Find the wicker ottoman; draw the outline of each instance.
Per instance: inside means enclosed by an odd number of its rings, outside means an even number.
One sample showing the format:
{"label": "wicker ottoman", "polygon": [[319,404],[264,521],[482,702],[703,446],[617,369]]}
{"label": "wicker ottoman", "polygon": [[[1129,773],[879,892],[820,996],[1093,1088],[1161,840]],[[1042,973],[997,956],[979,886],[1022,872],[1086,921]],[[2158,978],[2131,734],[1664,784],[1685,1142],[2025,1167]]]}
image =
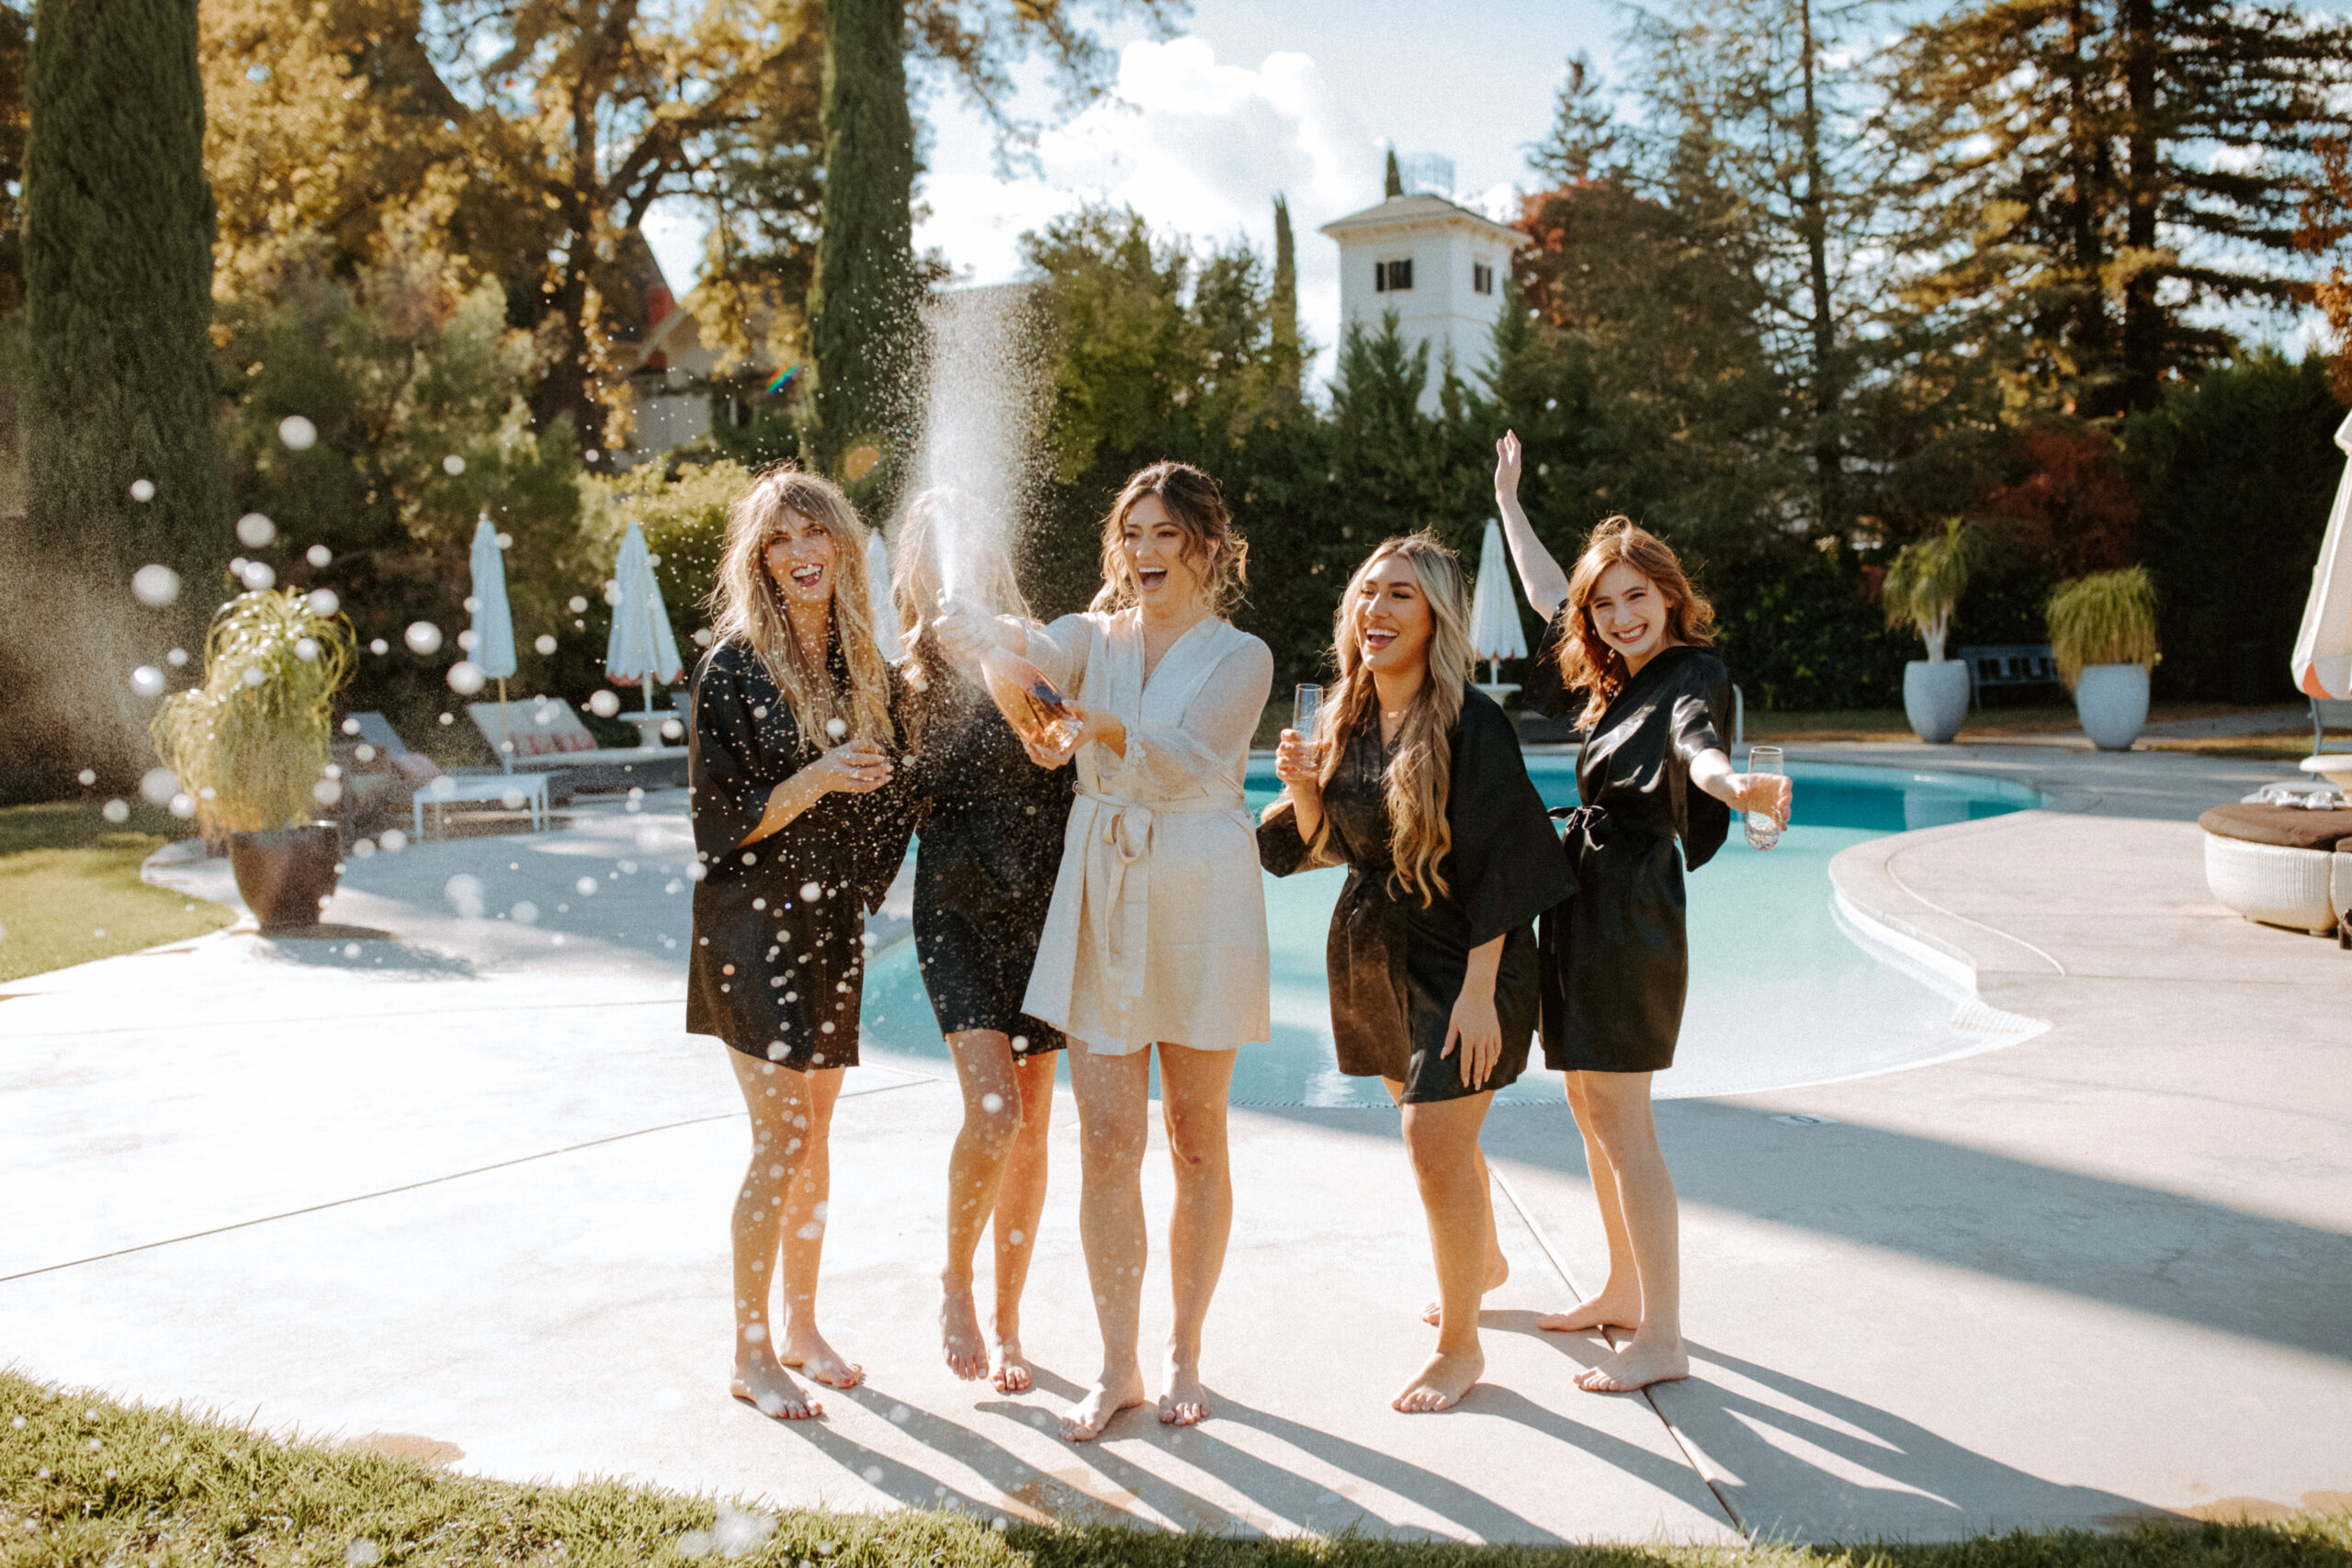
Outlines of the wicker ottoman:
{"label": "wicker ottoman", "polygon": [[2315,810],[2296,807],[2243,804],[2213,807],[2199,819],[2205,833],[2205,866],[2210,889],[2216,898],[2250,920],[2352,941],[2346,912],[2352,910],[2352,809]]}

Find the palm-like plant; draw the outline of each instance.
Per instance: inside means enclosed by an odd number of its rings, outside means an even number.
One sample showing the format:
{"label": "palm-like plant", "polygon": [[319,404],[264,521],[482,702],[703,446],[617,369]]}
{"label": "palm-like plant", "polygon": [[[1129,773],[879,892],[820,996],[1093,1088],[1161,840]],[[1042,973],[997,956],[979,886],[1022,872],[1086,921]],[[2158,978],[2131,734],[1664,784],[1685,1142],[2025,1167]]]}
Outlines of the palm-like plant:
{"label": "palm-like plant", "polygon": [[2158,661],[2156,601],[2154,585],[2143,567],[2135,567],[2095,574],[2062,585],[2051,595],[2046,613],[2052,645],[2061,678],[2070,691],[2075,688],[2085,667],[2132,663],[2152,667]]}
{"label": "palm-like plant", "polygon": [[332,700],[350,677],[356,653],[351,627],[342,614],[321,615],[298,590],[247,592],[221,606],[208,632],[204,683],[166,701],[150,728],[159,757],[197,801],[199,815],[220,831],[272,832],[310,821],[322,801],[317,792],[328,762]]}
{"label": "palm-like plant", "polygon": [[1914,542],[1902,549],[1889,568],[1882,589],[1889,626],[1909,625],[1924,639],[1929,662],[1942,662],[1951,617],[1983,552],[1982,534],[1957,515],[1948,520],[1941,536]]}

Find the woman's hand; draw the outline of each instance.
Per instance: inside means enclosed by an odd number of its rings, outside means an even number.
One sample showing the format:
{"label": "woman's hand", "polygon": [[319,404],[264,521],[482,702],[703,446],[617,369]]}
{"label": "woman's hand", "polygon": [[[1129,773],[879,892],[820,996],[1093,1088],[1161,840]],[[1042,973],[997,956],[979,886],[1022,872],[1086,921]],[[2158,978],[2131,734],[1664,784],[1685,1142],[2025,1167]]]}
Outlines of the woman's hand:
{"label": "woman's hand", "polygon": [[1289,789],[1294,801],[1320,803],[1319,745],[1289,728],[1282,731],[1276,759],[1276,775]]}
{"label": "woman's hand", "polygon": [[1123,760],[1127,749],[1127,732],[1123,721],[1117,715],[1108,710],[1070,703],[1066,705],[1069,712],[1080,721],[1080,732],[1071,748],[1072,754],[1079,748],[1090,743],[1101,744]]}
{"label": "woman's hand", "polygon": [[854,739],[826,752],[805,770],[818,793],[867,794],[888,784],[893,773],[892,761],[880,746],[871,740]]}
{"label": "woman's hand", "polygon": [[983,654],[1001,645],[1003,632],[995,620],[972,605],[950,602],[943,592],[939,601],[942,612],[930,625],[944,654],[960,667],[969,670],[977,667]]}
{"label": "woman's hand", "polygon": [[1779,828],[1784,829],[1788,824],[1792,803],[1792,783],[1787,776],[1778,774],[1730,773],[1726,780],[1729,791],[1726,801],[1736,812],[1770,814]]}
{"label": "woman's hand", "polygon": [[1501,1028],[1494,1000],[1494,977],[1491,967],[1481,981],[1478,965],[1474,964],[1453,1010],[1442,1055],[1453,1055],[1459,1046],[1459,1066],[1463,1086],[1475,1091],[1482,1088],[1498,1062],[1501,1046]]}
{"label": "woman's hand", "polygon": [[1522,451],[1521,442],[1514,432],[1508,431],[1496,444],[1497,460],[1494,483],[1498,497],[1516,497],[1521,475]]}

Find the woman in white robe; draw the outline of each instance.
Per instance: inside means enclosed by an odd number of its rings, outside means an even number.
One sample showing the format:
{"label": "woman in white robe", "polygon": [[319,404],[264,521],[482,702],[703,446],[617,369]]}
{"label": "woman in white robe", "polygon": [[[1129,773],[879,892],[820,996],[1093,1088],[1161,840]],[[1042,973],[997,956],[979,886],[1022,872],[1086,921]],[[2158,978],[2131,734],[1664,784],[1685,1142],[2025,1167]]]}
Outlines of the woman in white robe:
{"label": "woman in white robe", "polygon": [[[1242,796],[1248,749],[1270,692],[1273,664],[1266,645],[1221,618],[1242,585],[1244,549],[1212,478],[1184,464],[1159,463],[1131,478],[1104,522],[1102,589],[1090,610],[1040,629],[951,614],[944,637],[1023,653],[1067,695],[1079,728],[1068,746],[1031,753],[1044,766],[1076,761],[1078,788],[1055,894],[1023,1009],[1069,1036],[1072,1086],[1081,1122],[1081,1231],[1104,1348],[1102,1377],[1062,1418],[1062,1437],[1089,1441],[1147,1395],[1137,1348],[1140,1298],[1148,1246],[1141,1192],[1152,1047],[1158,1046],[1163,1111],[1176,1184],[1169,1236],[1174,1312],[1158,1411],[1163,1424],[1192,1425],[1210,1414],[1199,1371],[1203,1325],[1223,1262],[1232,1216],[1226,1107],[1237,1046],[1270,1039],[1268,939],[1253,822]],[[1029,717],[1009,706],[1018,730]]]}

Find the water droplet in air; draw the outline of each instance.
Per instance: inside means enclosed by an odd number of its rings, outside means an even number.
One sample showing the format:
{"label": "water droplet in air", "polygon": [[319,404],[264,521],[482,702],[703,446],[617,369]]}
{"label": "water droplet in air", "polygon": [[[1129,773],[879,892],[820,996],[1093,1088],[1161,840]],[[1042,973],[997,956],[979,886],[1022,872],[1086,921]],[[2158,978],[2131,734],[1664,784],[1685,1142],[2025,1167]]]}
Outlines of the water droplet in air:
{"label": "water droplet in air", "polygon": [[987,1093],[981,1099],[980,1104],[983,1110],[992,1115],[1001,1111],[1005,1102],[1000,1095],[993,1093]]}
{"label": "water droplet in air", "polygon": [[175,669],[185,667],[188,660],[188,656],[185,649],[174,648],[168,651],[165,657],[166,663]]}
{"label": "water droplet in air", "polygon": [[77,781],[85,787],[94,784],[96,781],[96,775],[94,770],[84,768],[77,775]]}
{"label": "water droplet in air", "polygon": [[295,651],[298,657],[306,660],[315,660],[319,655],[320,646],[316,639],[308,636],[296,639]]}
{"label": "water droplet in air", "polygon": [[893,1424],[903,1425],[910,1419],[912,1413],[910,1407],[903,1404],[895,1404],[889,1413],[889,1419]]}
{"label": "water droplet in air", "polygon": [[464,457],[456,454],[450,454],[443,458],[442,465],[445,472],[452,476],[464,474],[467,466]]}
{"label": "water droplet in air", "polygon": [[826,721],[825,728],[829,738],[839,741],[848,733],[848,725],[842,718],[836,716]]}
{"label": "water droplet in air", "polygon": [[820,885],[815,882],[803,884],[799,890],[799,897],[805,901],[814,901],[820,897],[823,890]]}
{"label": "water droplet in air", "polygon": [[420,620],[410,625],[403,634],[403,641],[413,652],[420,656],[430,656],[438,651],[443,644],[443,635],[439,627],[431,622]]}
{"label": "water droplet in air", "polygon": [[345,942],[343,951],[344,955],[348,959],[356,959],[361,955],[361,949],[358,942]]}
{"label": "water droplet in air", "polygon": [[407,841],[406,836],[401,829],[394,829],[387,830],[379,836],[379,842],[381,849],[388,852],[397,852],[404,849]]}
{"label": "water droplet in air", "polygon": [[575,889],[581,896],[594,896],[598,890],[599,885],[593,876],[582,876],[575,884]]}
{"label": "water droplet in air", "polygon": [[150,803],[160,806],[166,804],[180,788],[178,781],[169,768],[159,766],[148,770],[141,775],[141,793]]}
{"label": "water droplet in air", "polygon": [[881,1482],[885,1472],[880,1465],[868,1465],[862,1473],[865,1479],[870,1483],[877,1483]]}
{"label": "water droplet in air", "polygon": [[132,481],[129,489],[129,492],[134,501],[143,503],[153,500],[156,492],[156,487],[151,479],[141,478]]}
{"label": "water droplet in air", "polygon": [[479,879],[469,874],[461,873],[448,879],[444,887],[445,897],[460,917],[469,919],[482,919],[484,908],[482,885]]}
{"label": "water droplet in air", "polygon": [[313,544],[305,553],[305,558],[309,564],[314,568],[323,569],[331,564],[334,558],[331,549],[323,544]]}
{"label": "water droplet in air", "polygon": [[254,560],[245,563],[239,575],[247,590],[253,592],[267,590],[276,584],[275,570],[266,562]]}
{"label": "water droplet in air", "polygon": [[103,818],[110,824],[119,825],[127,822],[130,815],[130,807],[124,800],[113,799],[107,802],[101,811]]}
{"label": "water droplet in air", "polygon": [[1023,1244],[1026,1238],[1025,1232],[1019,1230],[1013,1230],[1008,1233],[1007,1239],[1010,1245],[1017,1247]]}
{"label": "water droplet in air", "polygon": [[333,779],[322,779],[312,786],[312,795],[315,801],[322,807],[333,807],[340,802],[343,793],[343,785],[339,781]]}
{"label": "water droplet in air", "polygon": [[151,698],[161,695],[165,688],[166,679],[162,671],[152,665],[141,665],[135,668],[130,676],[130,683],[139,694]]}
{"label": "water droplet in air", "polygon": [[167,807],[171,815],[181,819],[190,819],[195,816],[197,808],[196,801],[185,794],[175,794]]}
{"label": "water droplet in air", "polygon": [[257,688],[265,683],[266,677],[263,671],[255,667],[247,667],[240,672],[243,683],[250,687]]}
{"label": "water droplet in air", "polygon": [[588,602],[585,597],[575,595],[569,600],[568,604],[569,609],[575,615],[584,613],[588,606]]}
{"label": "water droplet in air", "polygon": [[590,696],[588,705],[593,713],[601,718],[611,718],[616,716],[620,710],[620,703],[616,694],[609,690],[598,690]]}
{"label": "water droplet in air", "polygon": [[799,1239],[806,1241],[819,1240],[822,1234],[822,1226],[812,1223],[802,1225],[797,1233]]}
{"label": "water droplet in air", "polygon": [[311,420],[300,414],[288,415],[278,423],[278,434],[282,444],[288,449],[294,451],[305,451],[316,443],[318,433],[317,428]]}
{"label": "water droplet in air", "polygon": [[181,580],[178,574],[168,567],[159,564],[150,564],[141,568],[133,574],[131,581],[134,596],[143,604],[153,607],[162,607],[175,603],[180,592]]}
{"label": "water droplet in air", "polygon": [[368,645],[369,651],[373,654],[379,656],[385,655],[389,650],[389,644],[384,638],[379,637],[371,639]]}
{"label": "water droplet in air", "polygon": [[322,618],[335,615],[340,609],[339,596],[331,589],[321,588],[312,591],[308,596],[306,603],[311,614]]}
{"label": "water droplet in air", "polygon": [[450,667],[446,678],[450,688],[461,696],[471,696],[481,692],[486,683],[487,676],[481,667],[469,660],[461,660]]}
{"label": "water droplet in air", "polygon": [[371,1568],[382,1559],[381,1547],[372,1539],[360,1538],[349,1542],[345,1554],[345,1562],[356,1568]]}
{"label": "water droplet in air", "polygon": [[557,638],[551,635],[542,634],[535,639],[533,646],[536,651],[543,656],[552,655],[557,651],[558,644]]}
{"label": "water droplet in air", "polygon": [[264,513],[254,512],[243,515],[235,525],[235,533],[240,542],[248,547],[257,549],[266,547],[274,541],[277,532],[275,523]]}

